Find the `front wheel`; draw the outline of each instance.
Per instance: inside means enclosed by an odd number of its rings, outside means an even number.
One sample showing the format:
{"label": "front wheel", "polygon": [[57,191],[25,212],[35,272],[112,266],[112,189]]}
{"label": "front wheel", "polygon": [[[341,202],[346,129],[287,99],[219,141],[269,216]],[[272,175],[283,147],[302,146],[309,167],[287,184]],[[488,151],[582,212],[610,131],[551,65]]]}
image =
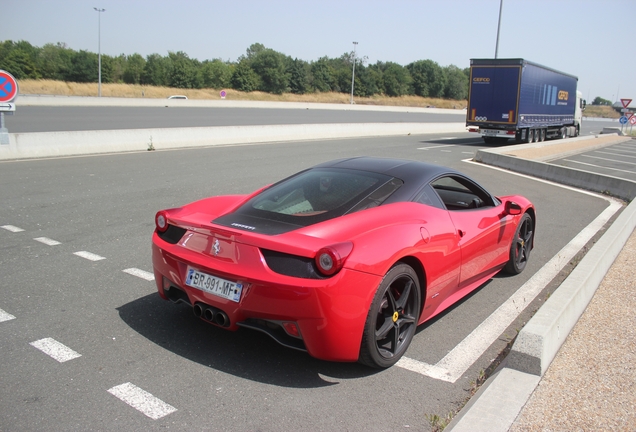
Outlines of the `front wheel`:
{"label": "front wheel", "polygon": [[417,275],[411,267],[405,264],[398,264],[391,268],[380,283],[373,300],[365,323],[359,358],[359,362],[374,368],[387,368],[395,364],[406,351],[412,340],[415,333],[419,316],[421,301],[421,291]]}
{"label": "front wheel", "polygon": [[528,213],[525,213],[521,219],[514,236],[509,253],[509,260],[504,269],[505,272],[515,275],[521,273],[525,268],[527,264],[531,250],[534,236],[533,228],[533,221],[531,217]]}

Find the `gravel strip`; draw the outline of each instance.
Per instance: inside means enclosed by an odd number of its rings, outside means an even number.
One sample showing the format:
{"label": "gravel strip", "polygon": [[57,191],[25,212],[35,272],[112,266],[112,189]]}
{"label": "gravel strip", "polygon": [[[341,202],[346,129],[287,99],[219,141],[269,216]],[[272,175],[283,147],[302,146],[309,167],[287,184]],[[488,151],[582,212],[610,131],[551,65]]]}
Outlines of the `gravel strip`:
{"label": "gravel strip", "polygon": [[587,308],[566,340],[510,431],[602,431],[606,430],[627,431],[636,431],[636,277],[633,272],[636,267],[636,234],[635,230],[610,269]]}

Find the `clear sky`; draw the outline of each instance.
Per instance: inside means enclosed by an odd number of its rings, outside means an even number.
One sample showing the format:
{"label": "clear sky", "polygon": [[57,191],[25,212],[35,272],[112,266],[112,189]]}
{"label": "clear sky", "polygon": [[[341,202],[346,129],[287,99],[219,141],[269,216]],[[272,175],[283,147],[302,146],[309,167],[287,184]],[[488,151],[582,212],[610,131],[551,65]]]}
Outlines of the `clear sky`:
{"label": "clear sky", "polygon": [[[0,40],[25,40],[36,46],[60,42],[75,50],[98,51],[98,16],[101,15],[101,52],[113,56],[138,53],[144,57],[155,52],[165,57],[169,52],[181,51],[199,60],[219,58],[234,61],[253,43],[259,43],[291,57],[313,62],[324,55],[333,58],[353,49],[353,41],[357,41],[357,55],[367,57],[367,64],[385,60],[405,65],[416,60],[430,59],[444,66],[453,64],[462,68],[468,67],[470,58],[494,58],[500,0],[143,0],[0,0]],[[598,96],[615,101],[619,98],[633,98],[636,106],[636,0],[504,0],[498,54],[498,58],[524,58],[579,77],[579,89],[588,101]],[[93,7],[107,9],[100,14]]]}

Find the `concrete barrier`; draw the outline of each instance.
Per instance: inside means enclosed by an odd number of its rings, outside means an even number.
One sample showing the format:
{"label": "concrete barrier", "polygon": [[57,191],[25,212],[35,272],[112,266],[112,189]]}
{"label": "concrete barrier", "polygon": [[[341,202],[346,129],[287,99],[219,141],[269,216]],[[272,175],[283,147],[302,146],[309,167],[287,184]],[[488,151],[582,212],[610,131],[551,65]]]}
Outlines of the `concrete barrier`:
{"label": "concrete barrier", "polygon": [[54,157],[119,152],[145,151],[151,147],[157,150],[192,147],[240,144],[314,140],[425,134],[430,133],[458,133],[467,131],[464,123],[357,123],[353,124],[315,124],[209,127],[89,131],[26,133],[9,133],[9,145],[0,145],[0,160]]}

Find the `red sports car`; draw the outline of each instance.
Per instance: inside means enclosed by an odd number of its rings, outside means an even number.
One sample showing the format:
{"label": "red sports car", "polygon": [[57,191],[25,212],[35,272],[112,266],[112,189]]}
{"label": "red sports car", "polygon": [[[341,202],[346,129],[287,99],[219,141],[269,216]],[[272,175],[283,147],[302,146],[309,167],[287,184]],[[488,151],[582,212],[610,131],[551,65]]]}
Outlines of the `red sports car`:
{"label": "red sports car", "polygon": [[521,196],[495,197],[465,175],[451,169],[415,161],[362,157],[325,162],[250,194],[213,197],[157,213],[152,249],[155,279],[160,297],[190,305],[198,318],[232,331],[242,327],[263,331],[284,346],[308,352],[313,357],[334,361],[357,361],[373,367],[386,368],[396,363],[407,349],[419,325],[457,302],[501,270],[516,274],[524,270],[533,244],[536,215],[532,202]]}

